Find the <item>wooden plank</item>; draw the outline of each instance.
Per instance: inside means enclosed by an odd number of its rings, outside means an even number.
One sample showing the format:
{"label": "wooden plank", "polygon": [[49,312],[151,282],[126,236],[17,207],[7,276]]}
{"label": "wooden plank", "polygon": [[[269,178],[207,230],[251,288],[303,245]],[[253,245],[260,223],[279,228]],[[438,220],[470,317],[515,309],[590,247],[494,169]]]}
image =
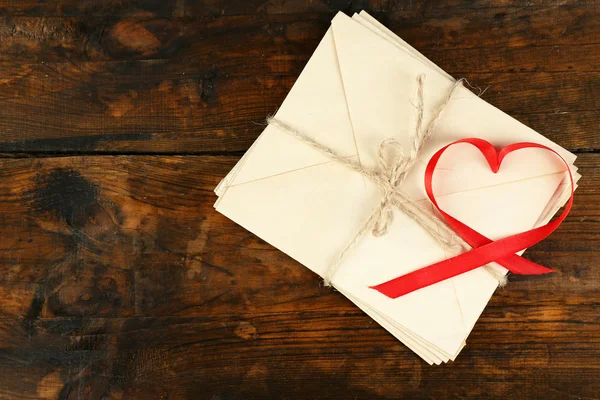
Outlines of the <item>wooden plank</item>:
{"label": "wooden plank", "polygon": [[181,57],[211,59],[214,64],[227,60],[224,56],[233,57],[259,58],[265,55],[272,55],[274,50],[279,54],[305,52],[314,48],[330,24],[331,16],[319,14],[297,15],[255,16],[238,16],[218,18],[136,18],[114,19],[75,17],[42,18],[34,17],[15,17],[0,19],[0,61],[28,63],[41,62],[76,62],[87,61],[152,59]]}
{"label": "wooden plank", "polygon": [[[105,1],[95,0],[82,2],[75,0],[62,0],[46,1],[32,0],[20,1],[0,0],[0,12],[12,15],[43,16],[83,16],[164,16],[171,17],[194,16],[203,16],[218,17],[224,15],[286,14],[313,12],[330,13],[339,9],[349,9],[350,1],[315,1],[307,2],[298,0],[266,2],[262,0],[209,1],[211,2],[188,0],[153,2],[110,0]],[[376,0],[370,2],[376,6],[384,1]]]}
{"label": "wooden plank", "polygon": [[[124,60],[186,57],[194,58],[211,56],[213,63],[227,61],[222,55],[252,57],[288,54],[308,56],[327,29],[333,14],[314,13],[209,17],[155,17],[144,15],[133,17],[22,17],[16,16],[0,18],[0,61],[27,63],[40,62]],[[509,8],[503,9],[477,9],[466,15],[464,10],[457,9],[421,11],[403,10],[375,14],[381,21],[419,50],[440,60],[450,59],[445,68],[451,68],[456,64],[455,71],[516,70],[543,70],[554,71],[599,69],[592,56],[600,43],[598,32],[600,7],[568,7]]]}
{"label": "wooden plank", "polygon": [[417,16],[413,10],[404,10],[400,9],[376,15],[389,27],[412,44],[419,48],[435,47],[439,49],[460,48],[478,48],[483,47],[494,48],[549,45],[569,45],[576,46],[600,42],[600,35],[597,27],[599,23],[596,15],[600,10],[596,3],[581,5],[540,4],[529,7],[483,8],[471,10],[465,1],[461,7],[437,8],[424,8]]}
{"label": "wooden plank", "polygon": [[[1,150],[5,152],[52,151],[81,151],[180,152],[233,151],[247,149],[261,130],[260,124],[280,103],[296,78],[272,76],[240,77],[227,76],[204,66],[181,67],[164,62],[144,62],[103,65],[98,69],[80,69],[70,74],[59,71],[40,75],[30,73],[18,81],[14,92],[17,97],[0,99],[5,112],[0,116],[0,128],[3,132]],[[37,85],[38,81],[44,79],[47,74],[47,84]]]}
{"label": "wooden plank", "polygon": [[[0,106],[4,111],[0,116],[0,152],[162,152],[169,153],[245,151],[262,130],[258,124],[281,103],[329,24],[330,14],[311,13],[286,15],[236,16],[217,18],[113,18],[86,17],[58,18],[11,17],[3,20],[0,31]],[[506,35],[507,27],[488,29],[493,36],[482,43],[479,36],[484,28],[462,29],[460,46],[438,45],[449,41],[423,31],[422,12],[439,13],[436,8],[410,15],[401,14],[417,10],[401,7],[389,14],[392,27],[394,16],[404,15],[395,29],[446,70],[487,90],[484,98],[567,148],[588,150],[600,148],[599,137],[595,134],[598,106],[595,94],[598,90],[596,54],[598,45],[587,36],[591,23],[572,17],[581,10],[573,7],[527,7],[535,16],[535,26],[548,31],[565,22],[570,37],[534,32],[512,12],[503,16],[504,24],[520,34]],[[514,35],[529,35],[517,46],[497,41]],[[584,19],[594,15],[595,7],[587,7]],[[490,14],[492,9],[481,6],[477,12]],[[437,16],[452,19],[452,11]]]}
{"label": "wooden plank", "polygon": [[[600,343],[597,336],[600,321],[594,308],[584,306],[559,307],[530,307],[510,311],[493,307],[485,312],[460,357],[452,364],[441,367],[429,367],[361,313],[318,312],[206,318],[166,317],[162,318],[15,320],[0,320],[0,339],[4,343],[0,353],[2,377],[13,376],[10,380],[1,378],[3,395],[12,398],[35,398],[40,391],[54,393],[52,397],[98,399],[105,398],[220,398],[226,394],[230,398],[278,398],[345,399],[351,393],[354,398],[421,397],[426,394],[437,399],[452,399],[457,397],[498,398],[520,398],[525,392],[528,398],[594,398],[600,388],[597,378],[600,368],[596,360],[600,355]],[[566,394],[564,387],[572,387]]]}
{"label": "wooden plank", "polygon": [[[118,156],[114,157],[76,157],[33,159],[3,159],[0,171],[0,224],[3,228],[3,239],[0,243],[0,288],[11,302],[0,302],[0,316],[15,317],[32,316],[46,318],[69,316],[93,317],[234,315],[260,312],[285,313],[300,310],[354,310],[353,306],[339,294],[322,286],[318,277],[286,256],[214,211],[212,206],[216,198],[212,190],[237,160],[233,157]],[[596,181],[600,175],[600,154],[583,154],[578,161],[583,177],[573,211],[557,233],[527,252],[527,257],[558,270],[553,276],[516,281],[497,295],[503,305],[514,307],[545,305],[556,307],[565,304],[597,305],[600,291],[600,271],[594,267],[600,236],[596,229],[600,214]]]}
{"label": "wooden plank", "polygon": [[[3,133],[0,139],[0,152],[145,152],[192,153],[218,151],[245,151],[261,132],[265,116],[277,109],[291,88],[306,60],[275,56],[263,62],[242,64],[233,59],[218,66],[195,61],[184,63],[162,60],[126,62],[96,62],[73,65],[67,63],[13,66],[0,72],[0,126]],[[542,72],[520,73],[473,73],[461,75],[485,91],[483,98],[568,149],[600,149],[600,137],[595,134],[600,86],[595,72],[574,72],[557,74]]]}
{"label": "wooden plank", "polygon": [[0,14],[36,16],[148,16],[207,16],[216,17],[226,15],[284,14],[315,12],[330,13],[341,10],[349,12],[364,9],[374,12],[384,12],[392,14],[402,12],[424,13],[430,10],[467,12],[480,9],[517,8],[525,10],[541,6],[552,8],[559,6],[591,8],[596,5],[595,0],[549,0],[542,2],[532,2],[528,0],[520,0],[508,2],[504,0],[446,0],[439,2],[396,2],[388,0],[316,0],[308,2],[300,0],[272,1],[266,2],[262,0],[214,0],[209,2],[190,0],[181,0],[170,2],[152,2],[109,0],[89,0],[84,2],[75,0],[22,0],[18,1],[0,0]]}

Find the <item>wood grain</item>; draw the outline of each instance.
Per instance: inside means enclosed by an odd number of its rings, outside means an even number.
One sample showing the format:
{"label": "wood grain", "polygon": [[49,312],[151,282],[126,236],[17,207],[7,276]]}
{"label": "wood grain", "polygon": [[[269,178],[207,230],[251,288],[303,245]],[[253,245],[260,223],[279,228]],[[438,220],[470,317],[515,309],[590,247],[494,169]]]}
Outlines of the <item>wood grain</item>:
{"label": "wood grain", "polygon": [[[289,9],[244,16],[232,11],[242,3],[229,2],[222,17],[201,12],[185,17],[172,16],[154,5],[155,12],[113,14],[124,2],[107,3],[96,12],[69,13],[69,1],[44,4],[60,12],[49,17],[39,17],[41,10],[18,13],[19,6],[4,6],[13,11],[0,21],[0,107],[7,111],[0,114],[0,125],[5,133],[0,140],[0,152],[55,152],[79,153],[89,151],[170,153],[245,150],[261,131],[259,123],[280,104],[329,25],[333,10],[320,3],[309,6],[302,2],[284,2]],[[597,149],[599,136],[594,134],[597,116],[598,64],[593,56],[600,45],[597,31],[600,9],[577,2],[565,4],[552,3],[522,8],[491,2],[437,7],[375,2],[366,5],[399,34],[451,74],[465,78],[486,91],[485,99],[570,149]],[[98,2],[83,2],[87,8]],[[301,13],[294,7],[307,7]]]}
{"label": "wood grain", "polygon": [[[392,399],[600,399],[600,273],[598,266],[600,243],[600,137],[597,133],[600,97],[600,9],[594,0],[548,0],[543,2],[494,0],[397,1],[391,0],[259,0],[163,1],[113,0],[0,0],[0,399]],[[261,122],[280,105],[338,10],[349,12],[366,9],[447,71],[480,87],[486,100],[580,156],[577,161],[582,177],[572,212],[556,233],[527,252],[525,257],[558,270],[552,276],[514,279],[494,295],[456,362],[431,368],[338,293],[322,285],[317,275],[214,211],[214,188],[262,131]]]}
{"label": "wood grain", "polygon": [[306,13],[310,12],[329,13],[339,11],[350,12],[367,9],[372,12],[396,15],[400,12],[409,12],[422,15],[428,12],[440,11],[466,14],[473,11],[484,10],[511,9],[525,11],[538,7],[555,8],[559,7],[585,9],[596,4],[594,0],[550,0],[535,3],[528,0],[507,1],[503,0],[446,0],[435,2],[400,2],[389,0],[335,0],[306,2],[298,0],[285,1],[243,0],[212,0],[208,2],[200,2],[193,0],[182,0],[171,2],[153,2],[110,0],[101,1],[89,0],[84,1],[68,0],[41,1],[37,0],[15,1],[3,0],[0,3],[0,13],[21,16],[130,16],[210,16],[283,14]]}
{"label": "wood grain", "polygon": [[[470,338],[468,346],[455,363],[439,368],[427,368],[408,350],[335,291],[322,287],[318,276],[212,210],[214,187],[237,159],[233,157],[153,156],[74,157],[35,159],[4,159],[0,169],[0,225],[8,228],[0,249],[0,290],[5,300],[0,303],[0,367],[20,377],[2,386],[7,398],[40,390],[55,390],[68,398],[180,398],[243,397],[346,398],[349,391],[363,398],[404,396],[449,398],[447,379],[462,381],[466,373],[473,382],[488,382],[484,388],[466,387],[464,395],[488,398],[523,395],[565,398],[564,386],[570,386],[572,397],[594,397],[598,392],[599,316],[600,274],[594,262],[600,238],[596,228],[600,215],[597,181],[600,176],[600,155],[584,154],[578,163],[585,178],[579,188],[575,208],[558,233],[529,251],[526,257],[558,269],[558,274],[542,279],[516,281],[496,294]],[[576,366],[578,374],[565,373]],[[389,385],[391,378],[402,385]],[[211,396],[203,396],[209,387]]]}
{"label": "wood grain", "polygon": [[[7,88],[0,97],[0,125],[4,133],[0,145],[0,152],[83,152],[87,151],[172,152],[245,151],[262,130],[265,117],[277,108],[295,81],[295,75],[285,75],[278,72],[236,76],[228,71],[209,68],[191,62],[183,66],[166,61],[138,61],[131,63],[89,63],[78,66],[76,71],[69,65],[48,65],[20,68],[7,73]],[[598,100],[595,94],[600,88],[595,72],[559,74],[539,73],[484,73],[464,75],[472,82],[488,88],[484,95],[485,99],[569,149],[583,149],[598,148],[600,139],[594,130],[596,125]],[[29,118],[35,110],[36,118]]]}

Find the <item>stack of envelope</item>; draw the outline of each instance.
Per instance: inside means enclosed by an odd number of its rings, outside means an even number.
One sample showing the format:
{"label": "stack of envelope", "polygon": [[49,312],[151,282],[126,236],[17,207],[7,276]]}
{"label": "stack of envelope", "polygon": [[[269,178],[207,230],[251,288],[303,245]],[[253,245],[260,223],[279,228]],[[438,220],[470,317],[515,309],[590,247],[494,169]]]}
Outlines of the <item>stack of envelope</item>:
{"label": "stack of envelope", "polygon": [[[274,117],[362,166],[376,168],[377,150],[384,139],[395,138],[409,152],[417,117],[416,107],[417,77],[424,74],[425,124],[447,96],[455,80],[364,11],[352,17],[339,13]],[[380,189],[359,174],[333,160],[271,123],[215,190],[219,198],[215,205],[216,210],[287,254],[322,277],[382,201]],[[343,261],[332,280],[333,286],[429,364],[438,364],[455,359],[466,343],[467,337],[498,285],[498,277],[485,268],[479,268],[392,300],[369,287],[411,272],[452,256],[417,223],[396,209],[388,234],[379,237],[366,233]],[[491,239],[503,238],[547,223],[570,197],[570,186],[564,164],[549,152],[538,149],[521,150],[505,160],[498,174],[492,173],[481,154],[474,147],[460,144],[446,151],[436,170],[434,190],[441,208]],[[575,156],[486,102],[462,86],[455,95],[437,124],[432,138],[419,153],[419,158],[400,189],[416,202],[434,212],[425,192],[423,180],[425,167],[432,155],[444,145],[465,137],[482,138],[499,147],[518,142],[537,142],[555,149],[571,166],[575,181],[579,177],[573,164]],[[500,265],[492,264],[492,268],[507,273]]]}

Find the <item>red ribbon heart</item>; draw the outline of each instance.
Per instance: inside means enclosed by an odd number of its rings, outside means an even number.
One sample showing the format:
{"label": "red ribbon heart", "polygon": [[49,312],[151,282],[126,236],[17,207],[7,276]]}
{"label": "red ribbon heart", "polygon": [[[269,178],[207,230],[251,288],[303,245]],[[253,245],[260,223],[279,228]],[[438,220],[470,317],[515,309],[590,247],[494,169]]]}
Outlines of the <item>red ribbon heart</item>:
{"label": "red ribbon heart", "polygon": [[[484,140],[476,138],[469,138],[456,141],[442,148],[432,157],[427,166],[425,174],[425,186],[428,197],[449,224],[473,249],[464,253],[372,287],[388,297],[395,298],[485,265],[491,262],[495,262],[506,268],[513,273],[523,275],[535,275],[551,273],[552,270],[525,259],[515,254],[539,242],[556,230],[569,213],[573,202],[574,186],[573,178],[568,164],[560,154],[548,147],[537,143],[523,142],[510,145],[497,152],[493,145]],[[444,151],[451,146],[460,143],[467,143],[477,147],[484,156],[493,172],[497,173],[503,160],[509,153],[526,148],[539,148],[547,150],[557,155],[565,165],[569,174],[571,189],[571,196],[561,215],[546,225],[498,240],[493,241],[458,220],[442,210],[439,206],[433,194],[432,181],[435,168]]]}

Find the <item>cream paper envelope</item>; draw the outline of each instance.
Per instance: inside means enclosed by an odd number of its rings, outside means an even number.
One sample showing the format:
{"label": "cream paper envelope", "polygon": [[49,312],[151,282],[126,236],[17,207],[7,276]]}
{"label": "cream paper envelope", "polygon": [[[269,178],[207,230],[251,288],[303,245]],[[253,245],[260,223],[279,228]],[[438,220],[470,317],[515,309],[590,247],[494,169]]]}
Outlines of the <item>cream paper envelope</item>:
{"label": "cream paper envelope", "polygon": [[[274,132],[275,127],[269,127],[257,142],[222,199],[217,205],[218,209],[305,264],[316,272],[322,274],[329,261],[352,235],[360,224],[369,214],[377,201],[377,190],[340,166],[330,162],[310,148],[305,148],[294,139],[281,132]],[[335,79],[329,66],[335,66],[335,55],[340,55],[332,47],[329,33],[321,44],[276,117],[285,121],[312,135],[320,141],[349,156],[353,154],[352,149],[352,127],[348,122],[347,110],[336,106],[343,102],[346,92]],[[421,336],[424,329],[426,337],[448,354],[452,354],[463,344],[466,331],[460,308],[445,300],[430,316],[433,321],[437,316],[448,317],[438,328],[447,322],[456,328],[443,338],[426,334],[432,325],[411,326],[411,330]],[[312,222],[318,220],[316,240],[306,240],[298,234]],[[448,283],[439,283],[436,291],[447,296],[452,296]],[[293,115],[298,113],[290,104],[301,107],[304,112],[298,118]],[[309,90],[298,89],[303,81],[309,83]],[[323,49],[334,50],[332,60]],[[323,125],[331,129],[321,135]],[[362,139],[360,148],[364,149],[366,141]],[[334,207],[323,207],[329,201]],[[445,255],[437,253],[437,260]],[[400,312],[400,320],[406,317]],[[421,306],[421,315],[426,314]],[[354,203],[348,201],[349,195]],[[323,225],[328,229],[323,232]],[[430,262],[426,259],[420,262]]]}

